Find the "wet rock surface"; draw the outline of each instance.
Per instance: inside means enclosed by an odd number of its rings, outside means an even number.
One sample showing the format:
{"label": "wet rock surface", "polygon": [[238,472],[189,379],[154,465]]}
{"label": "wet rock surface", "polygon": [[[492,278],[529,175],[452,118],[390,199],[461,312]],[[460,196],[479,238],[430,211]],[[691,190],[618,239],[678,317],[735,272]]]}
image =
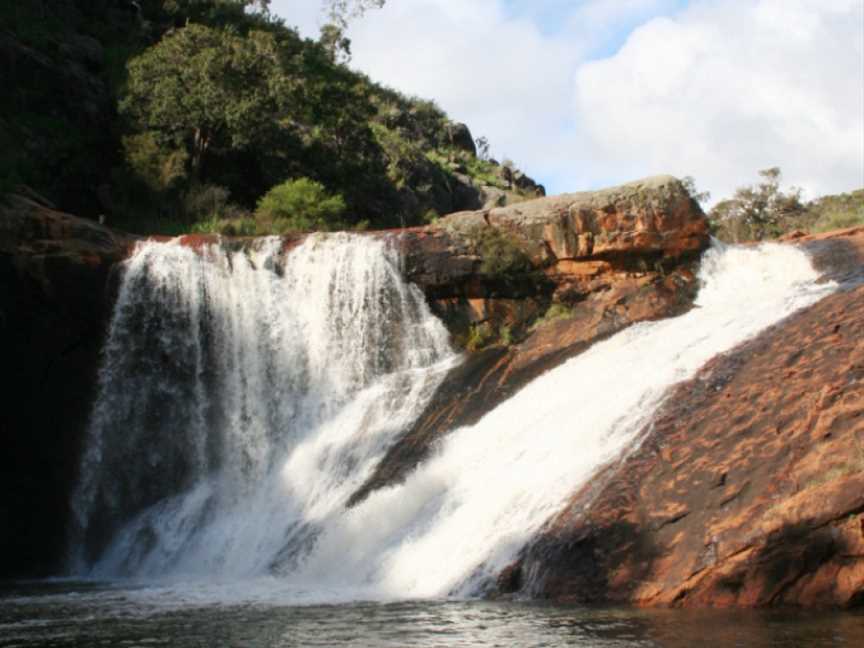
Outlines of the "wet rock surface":
{"label": "wet rock surface", "polygon": [[815,254],[815,261],[831,279],[846,281],[838,292],[798,313],[736,349],[709,362],[695,378],[675,388],[637,449],[622,462],[605,468],[566,507],[503,580],[511,583],[516,569],[534,596],[586,603],[629,603],[647,606],[856,606],[864,603],[864,287],[859,283],[864,260],[864,227],[797,240]]}
{"label": "wet rock surface", "polygon": [[[353,506],[372,491],[403,479],[449,431],[474,422],[537,376],[632,323],[672,316],[687,311],[698,288],[693,271],[698,254],[708,243],[707,224],[701,211],[675,178],[660,176],[597,192],[589,192],[550,197],[500,209],[453,214],[433,226],[400,234],[400,242],[406,258],[406,274],[424,289],[434,311],[446,322],[457,340],[482,326],[494,332],[505,328],[520,341],[505,348],[502,344],[470,354],[462,365],[451,372],[424,413],[387,454],[369,480],[349,500]],[[471,242],[489,231],[503,231],[526,256],[535,272],[523,277],[501,277],[484,271],[485,261]],[[552,305],[558,306],[560,317],[541,319]]]}
{"label": "wet rock surface", "polygon": [[[473,353],[448,378],[428,410],[390,451],[373,478],[351,499],[356,502],[373,489],[400,479],[426,456],[433,443],[449,430],[474,421],[540,373],[633,322],[668,316],[688,308],[696,287],[691,268],[707,241],[707,226],[700,210],[674,178],[662,177],[603,191],[541,199],[503,208],[452,215],[428,227],[369,235],[391,237],[404,253],[406,275],[424,290],[434,311],[443,317],[457,340],[479,326],[514,332],[511,345],[497,344]],[[91,405],[100,350],[113,302],[117,264],[130,254],[136,239],[87,220],[60,213],[34,195],[9,198],[0,219],[0,328],[4,334],[7,404],[0,413],[0,426],[7,451],[0,460],[0,488],[9,495],[0,500],[1,527],[16,530],[2,535],[0,576],[37,576],[56,572],[62,558],[68,512],[68,494],[74,480]],[[564,316],[532,327],[553,303],[565,308]],[[181,243],[195,247],[215,241],[216,236],[184,236]],[[520,263],[518,273],[493,257],[500,252]],[[284,237],[286,250],[302,242],[303,235]],[[483,247],[488,232],[494,232],[492,248]],[[236,238],[222,244],[242,246],[249,242]]]}

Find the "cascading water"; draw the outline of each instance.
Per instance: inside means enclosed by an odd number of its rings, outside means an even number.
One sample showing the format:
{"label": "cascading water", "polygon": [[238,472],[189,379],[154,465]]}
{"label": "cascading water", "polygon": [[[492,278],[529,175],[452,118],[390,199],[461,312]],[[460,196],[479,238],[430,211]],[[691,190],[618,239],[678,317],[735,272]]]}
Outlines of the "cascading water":
{"label": "cascading water", "polygon": [[367,238],[343,236],[312,240],[286,256],[282,273],[275,240],[251,255],[208,248],[202,255],[177,245],[146,244],[128,264],[106,351],[100,391],[76,504],[83,531],[115,528],[117,508],[132,505],[136,513],[112,539],[88,573],[98,576],[206,575],[241,579],[272,575],[270,592],[297,600],[376,599],[470,595],[507,563],[600,467],[633,447],[670,386],[693,375],[706,361],[834,290],[834,284],[822,283],[803,252],[781,245],[709,250],[703,258],[697,307],[681,317],[633,326],[540,377],[473,426],[451,432],[436,453],[400,484],[378,491],[351,510],[343,506],[349,494],[367,476],[398,433],[416,417],[452,362],[443,328],[428,314],[419,291],[402,283],[394,255],[385,244]]}
{"label": "cascading water", "polygon": [[[388,441],[417,415],[454,359],[444,327],[429,312],[421,292],[401,279],[398,256],[385,242],[368,237],[337,235],[313,238],[283,258],[278,238],[266,239],[251,251],[228,251],[214,245],[197,251],[178,244],[144,243],[127,263],[104,354],[99,389],[74,507],[78,523],[76,570],[99,576],[186,574],[248,576],[288,567],[315,536],[317,529],[365,479]],[[106,542],[107,546],[92,565],[81,549]],[[286,456],[294,463],[282,472]]]}

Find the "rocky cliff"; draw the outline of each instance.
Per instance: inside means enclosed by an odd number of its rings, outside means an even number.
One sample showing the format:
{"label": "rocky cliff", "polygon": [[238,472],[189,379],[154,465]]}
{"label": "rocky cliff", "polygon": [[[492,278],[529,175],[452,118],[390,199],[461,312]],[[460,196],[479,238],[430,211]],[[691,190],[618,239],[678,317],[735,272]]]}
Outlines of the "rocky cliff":
{"label": "rocky cliff", "polygon": [[811,253],[828,278],[841,282],[841,290],[706,365],[695,378],[676,387],[638,447],[623,463],[609,466],[573,499],[517,564],[505,571],[498,585],[503,592],[525,588],[534,596],[586,603],[624,603],[651,606],[854,606],[864,603],[864,286],[864,227],[828,235],[798,239]]}
{"label": "rocky cliff", "polygon": [[[707,224],[700,209],[675,178],[660,176],[597,192],[567,194],[496,209],[452,214],[432,227],[402,233],[407,276],[425,289],[432,308],[448,325],[458,342],[469,343],[488,335],[489,346],[477,350],[445,380],[429,407],[390,451],[367,483],[352,497],[351,504],[361,501],[371,490],[399,480],[428,455],[433,444],[449,431],[475,421],[538,375],[597,342],[635,322],[671,316],[689,308],[697,288],[691,268],[708,242]],[[509,267],[494,261],[509,258]]]}
{"label": "rocky cliff", "polygon": [[[493,596],[518,591],[537,597],[577,602],[675,606],[858,605],[864,601],[864,350],[864,228],[790,241],[809,250],[826,277],[841,283],[843,289],[706,365],[695,378],[676,387],[640,444],[624,461],[605,468],[548,526],[501,577]],[[426,411],[389,451],[373,477],[351,498],[354,503],[374,489],[403,478],[448,430],[474,421],[541,372],[633,322],[672,315],[688,308],[696,287],[691,266],[708,240],[703,216],[674,179],[658,178],[600,192],[548,198],[503,208],[452,215],[429,227],[371,236],[390,236],[405,252],[405,273],[424,288],[432,306],[449,323],[455,339],[476,349],[448,377]],[[69,489],[74,480],[104,332],[112,305],[116,264],[131,252],[134,238],[56,211],[35,196],[18,197],[3,207],[0,216],[0,326],[4,341],[4,403],[0,416],[4,452],[0,458],[0,576],[38,576],[54,572],[61,562]],[[480,328],[493,332],[485,341],[476,342]],[[210,240],[190,237],[187,244]]]}
{"label": "rocky cliff", "polygon": [[106,321],[111,312],[112,267],[126,256],[132,242],[129,238],[88,221],[57,212],[35,197],[12,197],[0,210],[0,335],[2,339],[3,405],[0,409],[0,437],[3,449],[0,464],[0,576],[17,575],[35,576],[51,574],[58,566],[66,522],[69,488],[75,477],[84,423],[88,416]]}
{"label": "rocky cliff", "polygon": [[[475,420],[537,374],[632,322],[671,315],[688,307],[696,286],[689,268],[708,241],[704,216],[677,180],[664,176],[604,191],[545,198],[506,207],[451,215],[427,227],[368,235],[389,237],[404,251],[406,275],[424,289],[434,310],[446,320],[457,342],[475,351],[447,380],[424,415],[391,450],[375,476],[352,499],[356,502],[372,489],[402,477],[425,456],[432,442],[454,426]],[[70,485],[74,482],[82,438],[92,398],[101,344],[112,305],[116,264],[130,254],[135,238],[60,212],[35,195],[11,198],[0,214],[0,326],[4,335],[7,403],[0,415],[5,452],[0,462],[0,528],[16,530],[0,536],[0,575],[45,575],[55,570],[61,557]],[[183,238],[189,246],[216,239],[206,235]],[[301,237],[285,237],[285,248],[298,244]]]}

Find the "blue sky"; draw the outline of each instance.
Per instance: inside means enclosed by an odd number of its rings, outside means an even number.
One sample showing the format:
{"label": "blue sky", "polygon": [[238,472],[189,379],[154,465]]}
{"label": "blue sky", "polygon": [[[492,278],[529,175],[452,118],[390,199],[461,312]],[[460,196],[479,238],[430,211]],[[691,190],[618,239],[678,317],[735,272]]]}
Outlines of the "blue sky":
{"label": "blue sky", "polygon": [[[864,187],[864,0],[388,0],[383,9],[371,11],[350,27],[354,55],[352,66],[397,89],[437,101],[455,120],[467,122],[475,136],[488,136],[496,158],[509,157],[554,193],[596,188],[659,173],[692,176],[717,199],[730,195],[736,186],[755,182],[758,169],[781,166],[786,184],[801,186],[809,197]],[[321,0],[273,0],[271,8],[312,38],[322,22]]]}

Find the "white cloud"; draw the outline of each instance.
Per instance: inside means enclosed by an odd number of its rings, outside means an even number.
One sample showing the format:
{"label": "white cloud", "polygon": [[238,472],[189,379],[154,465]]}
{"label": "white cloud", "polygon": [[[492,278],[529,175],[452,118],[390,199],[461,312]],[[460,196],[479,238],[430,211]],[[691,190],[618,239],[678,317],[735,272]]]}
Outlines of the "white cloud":
{"label": "white cloud", "polygon": [[[351,26],[355,67],[402,92],[435,99],[453,118],[468,123],[475,136],[487,135],[496,157],[508,156],[553,191],[568,191],[610,184],[656,173],[691,175],[717,198],[730,194],[734,187],[755,181],[757,169],[781,165],[787,182],[805,187],[813,195],[864,186],[864,2],[860,0],[692,0],[683,11],[684,0],[535,0],[390,0]],[[272,8],[308,36],[315,36],[321,21],[321,0],[273,0]],[[613,47],[617,51],[603,60],[586,60]]]}
{"label": "white cloud", "polygon": [[811,196],[864,186],[864,3],[853,1],[762,0],[758,1],[702,1],[673,18],[657,18],[635,30],[615,57],[583,65],[577,72],[576,118],[582,123],[586,146],[593,156],[592,179],[662,172],[693,176],[718,197],[730,194],[734,187],[754,181],[758,169],[780,165],[788,182],[804,187]]}

